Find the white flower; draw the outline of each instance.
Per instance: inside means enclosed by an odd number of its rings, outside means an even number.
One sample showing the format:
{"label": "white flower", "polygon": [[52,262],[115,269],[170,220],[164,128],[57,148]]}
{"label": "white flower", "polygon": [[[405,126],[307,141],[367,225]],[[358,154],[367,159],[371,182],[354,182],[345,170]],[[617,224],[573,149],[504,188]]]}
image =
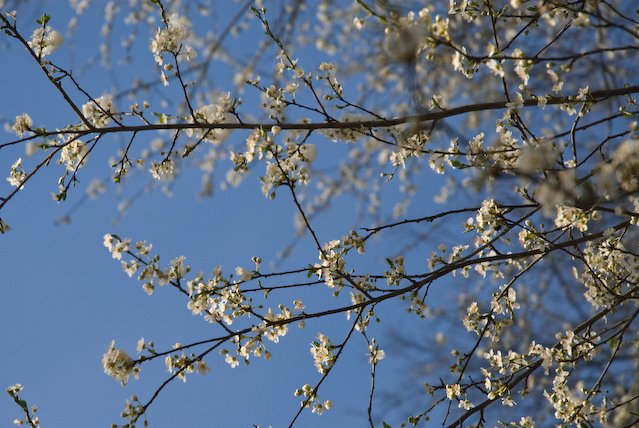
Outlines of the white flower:
{"label": "white flower", "polygon": [[168,86],[169,84],[168,78],[164,72],[161,72],[160,77],[161,83],[162,81],[163,86]]}
{"label": "white flower", "polygon": [[354,17],[353,20],[353,25],[357,30],[361,30],[363,27],[365,21],[364,20],[364,19],[358,17]]}
{"label": "white flower", "polygon": [[113,340],[102,359],[102,365],[106,374],[121,382],[123,386],[127,383],[129,376],[133,374],[135,378],[137,373],[133,359],[124,351],[114,347],[115,341]]}
{"label": "white flower", "polygon": [[461,386],[458,384],[455,384],[451,385],[446,385],[446,395],[449,400],[453,400],[455,398],[459,397],[461,394]]}
{"label": "white flower", "polygon": [[58,163],[65,165],[68,171],[74,171],[76,170],[85,164],[88,154],[88,149],[85,143],[77,139],[65,145],[61,151],[61,155]]}
{"label": "white flower", "polygon": [[137,271],[139,267],[138,263],[136,261],[126,262],[122,261],[122,267],[125,273],[130,277],[132,277]]}
{"label": "white flower", "polygon": [[29,46],[34,52],[40,58],[51,54],[61,46],[63,42],[63,38],[62,34],[48,27],[40,27],[33,31],[31,39],[28,43]]}
{"label": "white flower", "polygon": [[312,342],[310,351],[314,361],[314,364],[319,373],[326,374],[335,361],[335,357],[332,352],[334,346],[326,335],[319,333],[317,334],[318,341]]}
{"label": "white flower", "polygon": [[129,249],[130,240],[128,239],[123,241],[110,234],[105,234],[103,238],[103,245],[111,252],[113,259],[121,260],[122,256],[122,252],[128,251]]}
{"label": "white flower", "polygon": [[38,144],[32,141],[28,141],[25,146],[25,152],[27,156],[31,156],[35,154],[38,150],[39,148]]}
{"label": "white flower", "polygon": [[229,354],[226,354],[225,358],[225,362],[226,362],[233,368],[237,367],[239,364],[239,362],[237,358],[236,357]]}
{"label": "white flower", "polygon": [[486,62],[486,65],[493,75],[500,77],[504,77],[505,73],[502,64],[496,60],[492,59]]}
{"label": "white flower", "polygon": [[519,423],[519,425],[523,428],[533,428],[535,427],[535,423],[534,422],[530,416],[525,416],[527,417],[521,417]]}
{"label": "white flower", "polygon": [[591,218],[591,216],[588,212],[575,207],[565,206],[558,206],[555,221],[555,225],[560,228],[576,228],[582,232],[588,231],[588,222]]}
{"label": "white flower", "polygon": [[112,115],[115,111],[113,103],[113,97],[110,95],[104,95],[94,100],[84,104],[82,107],[82,112],[86,119],[90,121],[95,127],[103,127],[110,123],[112,119]]}
{"label": "white flower", "polygon": [[20,186],[21,190],[24,186],[20,184],[26,179],[27,175],[22,166],[22,159],[18,158],[12,165],[11,167],[9,176],[7,180],[12,186],[16,187]]}
{"label": "white flower", "polygon": [[7,392],[12,395],[15,395],[21,392],[23,389],[22,385],[18,383],[7,388]]}
{"label": "white flower", "polygon": [[369,364],[377,364],[377,363],[385,358],[385,351],[379,348],[377,344],[375,339],[373,339],[371,345],[369,345]]}
{"label": "white flower", "polygon": [[[219,99],[217,104],[211,104],[200,107],[194,113],[193,117],[188,118],[189,123],[221,124],[224,123],[238,123],[237,117],[230,113],[231,103],[230,93],[227,93]],[[197,132],[198,137],[215,144],[219,144],[228,138],[233,129],[202,129]],[[189,137],[193,136],[196,130],[188,128],[186,132]]]}
{"label": "white flower", "polygon": [[538,144],[530,144],[526,145],[521,149],[521,153],[518,158],[516,165],[518,169],[525,173],[531,173],[535,171],[548,169],[552,168],[559,158],[560,152],[549,142],[545,142]]}
{"label": "white flower", "polygon": [[467,400],[460,400],[458,406],[458,407],[463,409],[465,410],[469,410],[474,407],[474,404],[471,402]]}
{"label": "white flower", "polygon": [[626,192],[633,192],[639,189],[639,178],[636,172],[639,168],[639,144],[634,140],[630,140],[622,143],[617,149],[613,155],[613,159],[611,165],[613,174],[619,186]]}
{"label": "white flower", "polygon": [[175,163],[169,158],[160,163],[153,163],[149,171],[154,179],[161,181],[169,181],[175,178],[177,171]]}
{"label": "white flower", "polygon": [[516,112],[520,110],[524,105],[524,101],[523,97],[521,93],[517,92],[515,95],[515,99],[512,101],[505,104],[508,109]]}
{"label": "white flower", "polygon": [[584,88],[580,88],[578,92],[578,94],[575,98],[575,100],[581,101],[585,101],[589,92],[589,86],[585,86]]}
{"label": "white flower", "polygon": [[135,243],[135,247],[138,252],[142,255],[148,255],[150,252],[152,248],[152,244],[147,244],[147,242],[145,241],[139,241]]}
{"label": "white flower", "polygon": [[323,402],[316,401],[312,406],[312,413],[316,413],[318,415],[322,415],[324,411],[329,410],[332,406],[332,401],[330,400],[326,400]]}
{"label": "white flower", "polygon": [[537,105],[543,109],[545,109],[545,108],[547,104],[548,98],[544,96],[538,96],[536,97],[537,101]]}
{"label": "white flower", "polygon": [[503,398],[502,399],[502,405],[510,407],[512,407],[516,404],[512,398],[511,396],[507,396]]}
{"label": "white flower", "polygon": [[114,238],[113,236],[109,234],[105,234],[103,237],[103,245],[110,251],[112,251]]}
{"label": "white flower", "polygon": [[303,157],[306,162],[311,163],[316,159],[317,153],[317,149],[315,145],[308,143],[303,144],[305,145],[298,146],[298,149],[300,153]]}
{"label": "white flower", "polygon": [[179,51],[186,56],[187,61],[195,57],[195,54],[189,45],[180,50],[180,48],[184,41],[190,37],[191,33],[191,23],[186,17],[173,13],[167,17],[167,28],[162,29],[158,28],[154,37],[151,42],[150,51],[154,54],[154,58],[158,65],[163,65],[162,53],[169,52],[176,53]]}
{"label": "white flower", "polygon": [[89,184],[86,189],[86,194],[92,199],[96,199],[98,196],[106,191],[106,187],[105,185],[101,180],[97,179],[93,179]]}
{"label": "white flower", "polygon": [[384,45],[387,55],[396,61],[406,63],[411,63],[419,52],[420,44],[420,40],[423,36],[423,28],[417,25],[411,25],[395,31],[387,31],[385,35]]}
{"label": "white flower", "polygon": [[12,127],[17,136],[22,137],[25,132],[31,129],[33,122],[28,114],[25,113],[20,115],[16,116],[15,121]]}

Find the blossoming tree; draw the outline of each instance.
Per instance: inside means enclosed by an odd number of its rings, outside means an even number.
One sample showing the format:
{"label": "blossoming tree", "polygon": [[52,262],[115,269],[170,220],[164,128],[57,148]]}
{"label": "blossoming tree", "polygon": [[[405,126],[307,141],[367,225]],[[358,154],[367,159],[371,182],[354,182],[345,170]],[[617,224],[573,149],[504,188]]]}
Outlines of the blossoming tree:
{"label": "blossoming tree", "polygon": [[[370,383],[361,417],[371,426],[390,426],[384,417],[393,405],[408,426],[430,422],[445,426],[634,426],[639,423],[639,232],[639,147],[636,64],[639,47],[639,12],[632,1],[490,0],[413,1],[373,0],[237,2],[220,29],[211,33],[202,19],[229,2],[151,0],[109,1],[104,8],[100,62],[112,69],[118,28],[126,24],[123,55],[145,49],[149,55],[135,59],[143,71],[118,92],[91,92],[71,68],[57,60],[89,5],[88,1],[70,0],[75,14],[67,25],[49,11],[34,22],[9,0],[0,1],[0,24],[5,42],[20,47],[73,113],[76,120],[46,128],[26,111],[9,123],[0,150],[4,159],[13,154],[0,201],[0,232],[11,233],[12,216],[3,212],[46,169],[61,164],[53,198],[61,203],[84,191],[96,198],[109,186],[121,188],[145,181],[166,191],[190,171],[201,172],[201,196],[211,196],[217,186],[233,193],[244,180],[259,180],[263,198],[287,200],[298,238],[278,243],[283,251],[276,257],[256,254],[249,265],[229,270],[202,266],[193,270],[180,255],[165,264],[146,237],[124,237],[105,229],[104,246],[148,295],[173,289],[191,313],[212,326],[209,337],[168,347],[141,338],[136,349],[121,349],[112,341],[101,361],[105,373],[130,389],[130,377],[157,378],[157,388],[131,397],[121,414],[126,428],[145,423],[156,399],[170,383],[224,364],[234,368],[255,359],[267,359],[294,326],[310,329],[315,339],[303,349],[318,373],[289,394],[301,405],[289,421],[292,427],[305,410],[320,415],[334,406],[322,390],[345,354],[366,352]],[[428,364],[428,371],[412,377],[400,374],[413,398],[393,404],[375,379],[398,346],[415,366]],[[125,143],[110,153],[110,178],[85,184],[101,149],[120,137]],[[334,208],[345,213],[360,212],[348,229],[317,227]],[[39,426],[35,410],[22,399],[20,384],[7,389],[24,414],[16,423]],[[415,331],[392,332],[392,311],[408,312]],[[164,377],[149,367],[161,360],[170,373]],[[311,249],[315,256],[300,262],[290,255]],[[211,70],[222,68],[233,78],[216,81]],[[341,336],[324,334],[328,324],[341,330]],[[423,327],[434,331],[418,340]]]}

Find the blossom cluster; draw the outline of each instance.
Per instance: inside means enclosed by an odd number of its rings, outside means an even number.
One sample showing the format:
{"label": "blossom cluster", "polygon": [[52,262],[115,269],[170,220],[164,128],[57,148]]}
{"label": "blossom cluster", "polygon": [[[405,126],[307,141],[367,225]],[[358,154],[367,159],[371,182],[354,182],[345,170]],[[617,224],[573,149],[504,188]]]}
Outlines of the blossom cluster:
{"label": "blossom cluster", "polygon": [[368,347],[369,353],[369,363],[375,365],[386,357],[385,351],[379,348],[376,340],[372,339]]}
{"label": "blossom cluster", "polygon": [[618,301],[619,295],[629,291],[633,285],[639,281],[639,258],[629,252],[621,237],[612,235],[607,237],[596,243],[588,243],[584,251],[584,266],[580,271],[577,267],[573,267],[573,274],[584,286],[584,298],[596,309],[614,306]]}
{"label": "blossom cluster", "polygon": [[75,138],[65,144],[61,151],[60,158],[58,162],[59,163],[64,165],[67,171],[74,172],[86,163],[88,155],[88,147],[82,140]]}
{"label": "blossom cluster", "polygon": [[504,226],[505,222],[503,215],[505,211],[499,207],[494,199],[484,200],[475,218],[469,218],[465,224],[466,231],[474,230],[480,234],[475,241],[475,246],[479,247],[493,240],[497,232]]}
{"label": "blossom cluster", "polygon": [[315,367],[319,373],[326,374],[334,364],[336,358],[334,352],[335,346],[327,336],[321,333],[318,333],[317,340],[312,342],[310,350]]}
{"label": "blossom cluster", "polygon": [[164,85],[168,86],[168,79],[165,72],[173,69],[172,63],[165,63],[164,54],[168,53],[172,54],[177,58],[179,54],[188,61],[192,60],[196,57],[197,53],[191,45],[186,43],[191,35],[191,23],[186,16],[173,13],[165,17],[165,28],[158,28],[150,44],[150,49],[153,54],[155,62],[164,69],[161,72],[161,79]]}
{"label": "blossom cluster", "polygon": [[319,257],[320,262],[314,265],[315,273],[319,278],[324,280],[325,284],[330,288],[336,288],[338,292],[344,286],[344,278],[339,273],[344,271],[345,261],[343,257],[344,251],[340,240],[333,240],[323,246],[320,252]]}
{"label": "blossom cluster", "polygon": [[[202,106],[195,110],[192,117],[187,117],[188,123],[221,124],[232,123],[237,123],[237,117],[230,112],[233,104],[230,93],[226,93],[219,98],[215,104],[210,104]],[[216,144],[220,143],[227,139],[231,133],[231,129],[202,129],[197,131],[197,138]],[[196,134],[196,130],[189,128],[186,132],[187,136],[192,137]]]}
{"label": "blossom cluster", "polygon": [[82,107],[82,112],[85,118],[95,127],[104,127],[112,121],[113,115],[116,111],[115,109],[113,97],[107,94],[85,103]]}
{"label": "blossom cluster", "polygon": [[40,428],[40,418],[35,414],[38,412],[38,408],[35,404],[29,407],[26,401],[20,397],[20,394],[24,389],[22,385],[18,383],[7,387],[6,391],[13,400],[18,404],[25,416],[23,419],[14,419],[12,424],[19,426],[25,426],[27,425],[31,428]]}
{"label": "blossom cluster", "polygon": [[23,183],[26,179],[27,175],[22,166],[22,159],[18,158],[11,166],[9,176],[7,180],[11,186],[18,187],[22,190],[24,186]]}
{"label": "blossom cluster", "polygon": [[[208,374],[210,372],[210,368],[206,362],[202,359],[193,354],[188,355],[183,352],[177,352],[173,354],[166,355],[165,360],[165,365],[169,373],[176,374],[178,379],[186,382],[188,374],[197,373],[204,375]],[[173,349],[180,349],[182,344],[176,343]]]}
{"label": "blossom cluster", "polygon": [[122,240],[118,237],[110,234],[105,234],[103,237],[103,244],[111,254],[114,259],[121,260],[123,251],[125,253],[129,250],[130,240]]}
{"label": "blossom cluster", "polygon": [[139,367],[129,355],[124,350],[115,348],[115,341],[112,341],[102,359],[102,365],[104,370],[107,375],[119,381],[124,385],[127,383],[131,375],[137,379],[139,372]]}
{"label": "blossom cluster", "polygon": [[30,130],[33,124],[32,118],[26,113],[16,116],[15,121],[12,127],[13,131],[15,132],[17,136],[22,137],[24,133]]}
{"label": "blossom cluster", "polygon": [[53,29],[49,26],[43,26],[34,30],[32,34],[31,39],[28,44],[38,58],[42,58],[51,54],[59,48],[62,44],[64,39],[61,33]]}
{"label": "blossom cluster", "polygon": [[304,396],[305,400],[301,403],[307,407],[311,407],[313,413],[320,415],[325,411],[332,409],[332,400],[326,400],[322,401],[317,396],[313,388],[309,384],[305,384],[300,388],[296,389],[293,396]]}

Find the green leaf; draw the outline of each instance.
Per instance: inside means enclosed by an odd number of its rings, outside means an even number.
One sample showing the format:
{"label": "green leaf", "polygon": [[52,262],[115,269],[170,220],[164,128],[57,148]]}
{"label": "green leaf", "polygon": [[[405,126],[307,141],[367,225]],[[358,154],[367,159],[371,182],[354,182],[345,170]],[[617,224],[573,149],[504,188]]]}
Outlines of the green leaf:
{"label": "green leaf", "polygon": [[464,169],[469,167],[469,165],[463,163],[457,160],[451,160],[451,164],[454,168],[459,169]]}
{"label": "green leaf", "polygon": [[46,26],[48,22],[49,22],[51,18],[50,15],[46,14],[44,14],[37,20],[36,21],[37,23],[43,26]]}
{"label": "green leaf", "polygon": [[383,428],[392,428],[391,425],[390,425],[387,423],[383,421],[382,424],[383,424]]}

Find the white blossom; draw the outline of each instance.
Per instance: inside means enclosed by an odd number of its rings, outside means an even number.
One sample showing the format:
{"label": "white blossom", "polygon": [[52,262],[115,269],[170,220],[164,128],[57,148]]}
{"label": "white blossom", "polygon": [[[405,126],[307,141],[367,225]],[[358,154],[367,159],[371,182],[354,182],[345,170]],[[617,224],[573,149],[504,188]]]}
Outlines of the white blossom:
{"label": "white blossom", "polygon": [[317,341],[312,342],[310,350],[314,364],[319,373],[324,374],[331,368],[335,361],[335,356],[333,353],[334,346],[328,337],[322,333],[318,333],[317,337]]}
{"label": "white blossom", "polygon": [[59,163],[64,165],[68,171],[75,171],[86,163],[88,152],[88,148],[84,142],[78,139],[74,139],[73,141],[65,144],[61,151]]}
{"label": "white blossom", "polygon": [[12,127],[13,131],[15,132],[17,136],[22,137],[26,131],[30,130],[33,124],[31,117],[26,113],[16,116],[15,121]]}
{"label": "white blossom", "polygon": [[177,170],[175,162],[170,158],[168,158],[159,163],[154,162],[149,170],[148,170],[153,178],[159,181],[170,181],[174,179],[177,174]]}
{"label": "white blossom", "polygon": [[121,382],[124,386],[128,381],[129,377],[132,375],[137,378],[137,369],[133,360],[125,351],[115,348],[115,341],[112,341],[102,359],[102,365],[106,374]]}
{"label": "white blossom", "polygon": [[550,143],[544,142],[545,143],[533,144],[527,144],[522,148],[516,164],[518,169],[526,173],[531,173],[535,171],[543,170],[552,168],[558,160],[559,154],[558,150]]}
{"label": "white blossom", "polygon": [[453,400],[461,395],[461,386],[458,384],[454,384],[450,385],[446,385],[445,389],[446,391],[446,396],[449,400]]}
{"label": "white blossom", "polygon": [[33,49],[34,53],[40,58],[50,55],[62,45],[64,39],[61,33],[48,26],[46,27],[40,27],[34,30],[28,44],[31,49]]}
{"label": "white blossom", "polygon": [[27,175],[22,166],[22,159],[18,158],[11,166],[9,176],[7,180],[11,186],[18,187],[23,190],[24,186],[23,183],[27,176]]}
{"label": "white blossom", "polygon": [[105,234],[103,238],[103,244],[108,250],[112,255],[113,259],[122,260],[122,252],[126,252],[129,250],[130,240],[122,240],[110,234]]}
{"label": "white blossom", "polygon": [[85,103],[82,107],[82,112],[85,118],[95,126],[98,127],[103,127],[109,124],[112,120],[112,115],[116,112],[112,95],[105,95]]}
{"label": "white blossom", "polygon": [[[150,49],[157,64],[161,66],[165,64],[163,54],[168,53],[179,54],[184,55],[186,60],[190,61],[197,55],[192,46],[185,44],[191,35],[191,23],[186,16],[180,15],[176,13],[172,13],[166,17],[167,21],[165,28],[158,28],[150,44]],[[168,86],[168,80],[164,72],[160,72],[163,79],[163,84]]]}
{"label": "white blossom", "polygon": [[[231,105],[230,93],[221,96],[217,104],[209,104],[201,107],[194,111],[194,116],[188,118],[189,123],[219,124],[238,123],[237,117],[229,112]],[[223,143],[230,135],[233,129],[219,129],[211,128],[196,130],[192,128],[188,128],[186,132],[189,137],[196,136],[206,141],[216,144]]]}
{"label": "white blossom", "polygon": [[368,347],[369,351],[369,364],[376,364],[380,361],[384,359],[386,355],[384,350],[380,349],[375,339],[371,339],[371,343]]}

